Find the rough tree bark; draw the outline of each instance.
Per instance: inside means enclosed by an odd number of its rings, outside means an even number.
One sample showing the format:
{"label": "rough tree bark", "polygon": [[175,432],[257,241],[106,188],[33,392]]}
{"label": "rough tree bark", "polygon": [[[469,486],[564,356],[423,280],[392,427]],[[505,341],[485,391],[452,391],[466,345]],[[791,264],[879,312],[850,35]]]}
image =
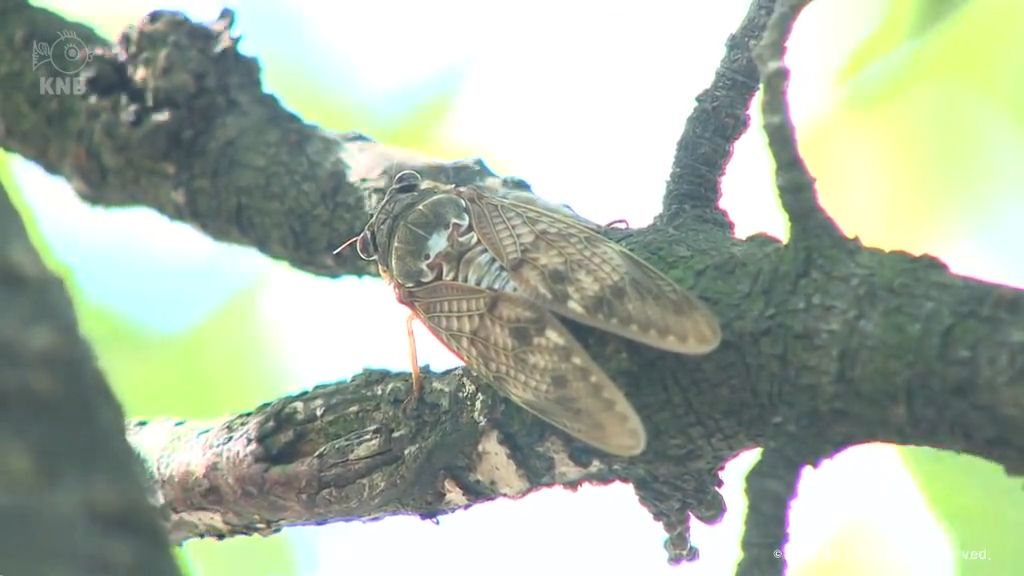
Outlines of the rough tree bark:
{"label": "rough tree bark", "polygon": [[178,574],[164,530],[143,489],[143,470],[125,439],[124,415],[96,366],[89,347],[80,338],[72,308],[62,283],[50,274],[31,245],[19,217],[0,184],[0,573],[36,576]]}
{"label": "rough tree bark", "polygon": [[[274,531],[286,526],[407,513],[428,517],[498,497],[517,496],[546,485],[627,480],[667,531],[670,557],[679,561],[697,555],[688,541],[688,513],[710,522],[724,513],[718,470],[736,452],[759,445],[766,451],[747,481],[750,504],[740,574],[780,573],[785,564],[772,553],[785,545],[786,511],[800,469],[858,443],[882,441],[967,452],[1002,463],[1010,473],[1024,473],[1024,294],[952,275],[937,259],[869,249],[844,236],[817,203],[813,181],[799,157],[785,99],[786,70],[781,63],[782,46],[803,3],[794,1],[774,0],[754,0],[679,142],[662,213],[650,228],[607,233],[695,292],[719,314],[725,336],[720,349],[705,358],[681,358],[575,325],[573,331],[613,379],[623,385],[649,428],[649,449],[638,458],[618,459],[590,451],[491,393],[473,374],[460,370],[428,376],[425,398],[411,418],[398,413],[409,376],[369,370],[344,383],[328,384],[217,422],[134,422],[130,438],[148,460],[172,540]],[[301,122],[260,89],[258,64],[235,51],[229,12],[210,26],[197,25],[174,13],[154,13],[112,45],[89,30],[17,0],[0,0],[0,144],[63,176],[89,201],[104,205],[143,204],[195,225],[216,239],[250,245],[312,273],[332,275],[370,271],[351,254],[330,258],[337,241],[357,233],[367,219],[366,201],[399,169],[415,168],[431,179],[484,186],[524,187],[520,180],[496,178],[480,161],[442,163],[412,156],[355,134],[333,135]],[[734,143],[748,125],[747,107],[763,79],[765,127],[777,165],[777,181],[793,234],[787,245],[762,235],[738,241],[718,204],[719,184]],[[24,55],[59,29],[73,29],[97,52],[86,70],[88,94],[75,98],[38,98],[38,75]],[[766,39],[754,62],[754,46]]]}

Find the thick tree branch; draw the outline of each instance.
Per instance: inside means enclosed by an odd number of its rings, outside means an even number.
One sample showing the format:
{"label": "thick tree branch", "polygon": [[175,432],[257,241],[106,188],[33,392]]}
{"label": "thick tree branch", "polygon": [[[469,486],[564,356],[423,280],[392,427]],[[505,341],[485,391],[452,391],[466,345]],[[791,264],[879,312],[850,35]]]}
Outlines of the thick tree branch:
{"label": "thick tree branch", "polygon": [[[791,119],[786,91],[790,72],[783,62],[786,43],[797,19],[810,0],[779,0],[762,40],[753,53],[764,85],[763,106],[764,128],[776,166],[776,181],[783,207],[789,217],[791,236],[787,249],[793,255],[795,282],[806,282],[805,266],[826,267],[834,259],[848,257],[856,247],[843,236],[839,228],[819,203],[814,180],[799,153],[795,129]],[[786,523],[788,503],[795,494],[801,468],[831,455],[843,446],[804,445],[795,434],[783,432],[775,437],[748,477],[747,494],[750,505],[743,542],[744,557],[736,573],[743,575],[784,574],[786,563],[782,553],[787,539]],[[1018,315],[1010,340],[1016,344],[1024,340],[1020,322],[1024,319]],[[1021,381],[1009,383],[1017,400],[1021,399]],[[1010,354],[1020,362],[1020,350]],[[809,256],[813,264],[806,262]]]}
{"label": "thick tree branch", "polygon": [[165,575],[178,574],[153,508],[146,502],[139,465],[125,440],[123,414],[95,364],[89,348],[80,340],[71,306],[62,286],[45,268],[27,238],[25,228],[0,183],[0,574],[67,576],[83,574],[133,575],[142,574]]}
{"label": "thick tree branch", "polygon": [[174,542],[197,536],[225,536],[277,530],[285,526],[351,519],[371,519],[399,512],[431,517],[465,506],[503,496],[519,496],[541,485],[607,480],[614,478],[610,464],[590,461],[583,453],[573,454],[563,439],[552,437],[526,451],[508,440],[547,435],[547,431],[525,418],[502,418],[502,411],[515,408],[492,395],[482,395],[460,370],[430,378],[422,404],[412,417],[401,412],[401,403],[408,393],[408,379],[370,371],[343,385],[325,386],[259,407],[253,412],[220,422],[194,423],[167,421],[134,423],[129,432],[130,440],[152,465]]}
{"label": "thick tree branch", "polygon": [[[814,462],[847,446],[878,440],[971,452],[1003,463],[1011,471],[1024,471],[1024,357],[1024,300],[1018,292],[953,277],[934,260],[860,249],[824,275],[816,272],[794,287],[786,251],[774,242],[756,240],[724,246],[699,273],[729,329],[721,350],[704,359],[681,358],[576,326],[575,332],[615,380],[623,384],[648,426],[651,442],[644,456],[623,461],[591,452],[490,393],[486,383],[460,371],[437,377],[415,419],[404,419],[396,412],[407,391],[408,376],[369,372],[352,380],[273,403],[200,435],[183,427],[187,450],[163,428],[145,442],[173,516],[187,519],[176,524],[176,537],[236,534],[333,519],[373,518],[401,511],[429,517],[451,509],[448,492],[462,492],[470,505],[508,491],[480,489],[481,454],[505,447],[519,494],[549,484],[620,479],[633,482],[643,502],[670,530],[673,558],[682,559],[695,555],[686,538],[687,512],[712,521],[722,513],[717,470],[734,453],[753,446],[778,446],[790,454],[810,455],[786,462],[785,474],[796,474],[797,462]],[[785,502],[762,502],[762,497],[792,484],[768,469],[769,485],[752,478],[752,519],[762,521],[758,511],[784,510]],[[658,242],[653,233],[640,232],[635,248]],[[563,472],[566,459],[588,472],[580,476]],[[334,493],[357,493],[366,506],[337,498]],[[268,494],[267,503],[234,499],[247,494]],[[366,463],[350,453],[373,453]],[[414,455],[431,453],[429,461]]]}
{"label": "thick tree branch", "polygon": [[[1000,462],[1011,472],[1024,472],[1024,296],[1019,292],[955,277],[936,260],[865,249],[852,242],[838,243],[810,265],[800,252],[762,236],[739,242],[724,234],[721,220],[699,218],[686,227],[660,225],[634,232],[622,242],[682,285],[700,294],[719,315],[725,339],[717,352],[699,359],[666,354],[576,325],[573,331],[635,404],[649,431],[648,452],[625,461],[595,454],[490,393],[485,383],[459,371],[437,377],[425,404],[410,421],[395,415],[408,376],[367,373],[350,382],[283,399],[225,423],[135,426],[132,437],[149,455],[177,537],[273,530],[285,525],[411,512],[429,517],[467,503],[507,493],[519,494],[539,486],[583,479],[632,481],[642,501],[666,527],[673,559],[694,557],[686,537],[689,512],[710,521],[723,513],[717,470],[735,452],[755,446],[780,447],[809,461],[858,443],[881,440],[968,452]],[[0,103],[0,142],[70,179],[84,196],[101,203],[143,203],[200,226],[217,239],[248,243],[307,270],[334,273],[364,270],[352,260],[330,261],[323,256],[366,223],[365,197],[382,183],[397,153],[357,137],[328,135],[297,120],[260,91],[254,62],[237,54],[225,29],[228,18],[209,29],[160,13],[96,56],[87,98],[34,101],[32,93],[14,91]],[[47,39],[63,24],[47,13],[7,0],[0,12],[0,81],[38,82],[23,63],[24,46]],[[449,179],[503,186],[479,163],[428,165],[413,159],[417,169],[442,171]],[[792,459],[780,470],[762,472],[789,486]],[[262,504],[245,495],[265,492],[274,496]],[[497,465],[503,481],[483,481]],[[766,502],[761,510],[778,510],[778,502]],[[753,89],[737,81],[738,94]],[[712,200],[684,200],[707,207]]]}
{"label": "thick tree branch", "polygon": [[732,223],[719,205],[722,178],[736,142],[749,127],[750,120],[748,112],[753,97],[759,86],[758,70],[753,61],[752,51],[759,41],[777,0],[754,0],[736,32],[731,35],[726,46],[726,52],[715,74],[712,84],[696,98],[697,105],[689,117],[677,146],[663,203],[663,212],[658,218],[658,223],[690,222],[695,218],[706,218],[731,233]]}
{"label": "thick tree branch", "polygon": [[783,62],[786,42],[798,15],[811,0],[780,0],[770,22],[763,40],[754,51],[754,57],[761,74],[764,90],[762,107],[764,128],[776,166],[776,181],[782,205],[790,221],[790,244],[797,250],[812,250],[823,253],[829,248],[843,243],[845,239],[836,224],[819,203],[814,181],[799,153],[795,129],[791,120],[786,92],[790,72]]}
{"label": "thick tree branch", "polygon": [[[87,28],[18,0],[1,0],[0,5],[0,108],[0,146],[35,160],[52,173],[65,177],[83,198],[100,205],[142,204],[194,225],[218,240],[250,245],[302,269],[325,274],[375,272],[352,253],[332,258],[331,249],[363,228],[368,218],[366,193],[386,184],[394,172],[413,165],[430,178],[432,170],[443,171],[446,180],[462,184],[489,181],[494,177],[480,162],[441,163],[376,143],[358,134],[331,134],[302,122],[261,89],[257,62],[236,52],[229,28],[233,17],[229,11],[210,27],[195,25],[175,13],[155,12],[111,45]],[[71,30],[96,53],[78,76],[86,80],[88,94],[45,94],[41,82],[63,74],[45,65],[33,70],[33,43],[52,43],[60,31]]]}

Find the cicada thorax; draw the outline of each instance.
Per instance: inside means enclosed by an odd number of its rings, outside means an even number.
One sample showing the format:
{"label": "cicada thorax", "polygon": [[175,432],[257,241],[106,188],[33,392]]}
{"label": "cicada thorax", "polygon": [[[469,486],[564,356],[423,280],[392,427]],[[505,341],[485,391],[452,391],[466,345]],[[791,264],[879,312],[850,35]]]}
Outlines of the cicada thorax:
{"label": "cicada thorax", "polygon": [[454,194],[438,193],[427,197],[401,216],[395,225],[390,244],[389,271],[394,281],[408,289],[438,281],[453,281],[490,290],[512,292],[516,290],[506,270],[481,242],[474,228],[469,207],[464,199]]}

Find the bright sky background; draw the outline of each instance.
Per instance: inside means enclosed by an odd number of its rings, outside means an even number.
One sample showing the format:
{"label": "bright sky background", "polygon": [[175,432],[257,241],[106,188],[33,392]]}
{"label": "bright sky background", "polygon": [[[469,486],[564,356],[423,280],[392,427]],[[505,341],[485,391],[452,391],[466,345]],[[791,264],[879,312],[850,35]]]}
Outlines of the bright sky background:
{"label": "bright sky background", "polygon": [[[646,224],[657,213],[675,145],[695,95],[707,84],[722,55],[725,40],[745,12],[748,0],[620,3],[617,8],[549,2],[521,2],[497,8],[482,3],[445,0],[418,3],[391,1],[338,4],[308,1],[279,6],[246,1],[236,5],[242,52],[252,55],[295,50],[293,58],[328,78],[343,77],[357,100],[373,103],[382,115],[413,106],[408,95],[457,75],[461,88],[443,131],[455,148],[475,151],[500,172],[526,178],[541,196],[567,204],[594,222],[626,218],[635,226]],[[190,328],[243,288],[262,280],[261,315],[280,348],[292,391],[347,377],[366,366],[406,371],[404,311],[378,279],[328,279],[301,274],[245,248],[214,243],[196,231],[144,209],[101,209],[82,204],[66,184],[27,164],[17,173],[56,257],[74,269],[77,282],[89,297],[155,330],[174,333]],[[693,539],[702,550],[701,561],[677,569],[666,566],[661,529],[638,503],[629,486],[588,487],[573,493],[552,489],[517,501],[497,502],[441,518],[439,525],[410,518],[292,530],[308,575],[442,569],[448,574],[579,573],[710,575],[732,573],[744,508],[742,477],[757,456],[747,453],[727,468],[725,494],[731,512],[714,528],[694,522]],[[804,478],[791,520],[792,542],[786,553],[795,567],[837,534],[867,533],[879,543],[870,553],[890,563],[888,543],[913,533],[920,553],[902,547],[907,573],[949,575],[949,547],[894,451],[883,446],[852,449]],[[860,3],[854,18],[835,2],[819,1],[809,9],[791,45],[792,107],[807,122],[830,100],[831,76],[849,49],[871,29],[874,0]],[[771,167],[755,122],[754,133],[740,142],[726,179],[724,204],[742,236],[763,231],[782,238],[786,231],[772,188]],[[212,21],[222,5],[204,2],[139,2],[118,3],[116,17],[126,24],[156,7],[183,9],[194,18]],[[441,370],[456,363],[442,346],[420,331],[420,361]],[[281,46],[280,28],[308,35],[292,47]],[[508,70],[526,71],[527,80],[507,81]],[[963,264],[978,262],[978,254],[964,246]],[[827,36],[811,37],[809,29],[828,30]]]}

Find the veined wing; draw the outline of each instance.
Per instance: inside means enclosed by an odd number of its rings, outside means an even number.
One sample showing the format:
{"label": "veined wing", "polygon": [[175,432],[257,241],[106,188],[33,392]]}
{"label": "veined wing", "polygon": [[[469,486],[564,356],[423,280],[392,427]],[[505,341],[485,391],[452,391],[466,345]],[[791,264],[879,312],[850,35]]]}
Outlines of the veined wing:
{"label": "veined wing", "polygon": [[473,188],[465,188],[460,190],[471,209],[471,220],[480,240],[504,266],[521,293],[557,313],[579,322],[665,350],[686,354],[704,354],[716,348],[721,338],[720,328],[714,315],[702,302],[630,252],[578,222],[535,206],[489,195]]}
{"label": "veined wing", "polygon": [[498,391],[541,418],[581,440],[612,454],[626,456],[638,455],[646,446],[646,434],[641,420],[626,397],[553,315],[539,305],[517,294],[491,291],[457,282],[434,282],[414,289],[403,289],[400,297],[436,335],[472,368],[490,381]]}

